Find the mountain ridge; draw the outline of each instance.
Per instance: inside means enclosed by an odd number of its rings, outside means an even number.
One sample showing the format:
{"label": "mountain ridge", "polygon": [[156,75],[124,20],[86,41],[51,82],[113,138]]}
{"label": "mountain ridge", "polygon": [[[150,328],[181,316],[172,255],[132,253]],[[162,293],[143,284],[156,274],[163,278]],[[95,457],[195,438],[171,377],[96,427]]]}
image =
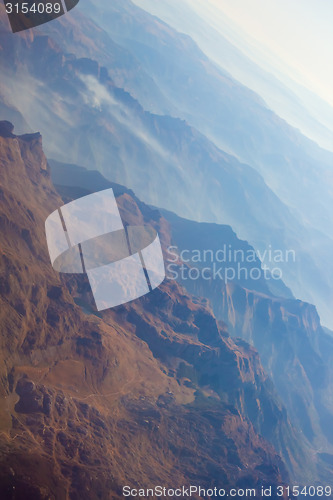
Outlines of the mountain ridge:
{"label": "mountain ridge", "polygon": [[[331,267],[330,250],[331,240],[324,234],[301,223],[291,209],[278,198],[254,169],[220,150],[206,138],[183,120],[149,113],[125,90],[117,87],[105,68],[98,63],[99,51],[95,56],[97,60],[78,58],[72,53],[63,51],[67,43],[74,49],[74,41],[80,38],[80,45],[84,44],[88,51],[92,49],[72,16],[67,19],[50,23],[50,37],[39,30],[28,36],[1,35],[1,43],[5,49],[2,53],[4,72],[2,83],[5,93],[15,97],[11,105],[19,104],[23,115],[29,117],[30,127],[41,127],[44,136],[48,155],[61,161],[79,164],[93,169],[97,168],[114,181],[131,187],[151,204],[173,210],[186,218],[229,223],[242,238],[247,240],[262,253],[269,245],[283,250],[294,249],[298,259],[293,265],[285,266],[285,281],[295,295],[317,305],[325,324],[329,325],[330,310],[327,304],[332,292],[330,284]],[[175,200],[169,187],[175,182],[182,189]],[[94,32],[98,41],[101,30],[89,22],[89,36]],[[115,61],[124,53],[113,46]],[[320,246],[303,245],[305,241],[320,241]],[[112,74],[117,75],[117,67],[113,66]],[[131,58],[127,69],[131,72]],[[191,192],[187,187],[191,181]]]}
{"label": "mountain ridge", "polygon": [[[285,298],[274,296],[263,282],[248,279],[244,281],[235,279],[226,285],[219,279],[182,279],[180,271],[177,280],[190,294],[208,299],[217,318],[225,323],[237,343],[240,337],[257,349],[262,357],[266,369],[277,387],[280,398],[286,406],[292,422],[303,434],[300,440],[306,440],[310,455],[318,449],[326,449],[329,457],[330,449],[329,425],[327,420],[330,414],[313,392],[317,385],[317,392],[323,389],[317,384],[316,369],[324,387],[323,398],[329,399],[329,383],[327,379],[326,367],[328,362],[323,355],[325,349],[316,347],[316,336],[320,337],[323,344],[328,340],[323,331],[315,307],[295,299],[290,295]],[[182,250],[187,249],[187,257],[193,249],[210,249],[213,253],[215,249],[231,244],[234,250],[251,248],[245,242],[239,241],[230,227],[185,220],[162,209],[161,213],[169,222],[167,230],[171,235],[167,238],[162,238],[164,242],[180,254],[179,260],[170,259],[170,250],[165,251],[166,267],[168,276],[168,262],[172,264],[172,273],[177,272],[182,264],[181,255]],[[109,187],[113,184],[102,178],[98,172],[86,171],[75,166],[64,165],[51,161],[52,177],[60,192],[66,195],[77,185],[85,188],[81,196],[95,190]],[[156,339],[153,333],[141,333],[145,340],[149,339],[150,345],[154,345],[157,353],[163,357],[163,348],[157,347],[163,339],[154,325],[152,332],[156,332]],[[323,479],[330,481],[331,474],[318,454],[316,474]],[[194,258],[193,262],[186,262],[185,267],[199,269],[203,266],[210,266],[207,262],[197,262]],[[283,344],[289,336],[292,347],[287,357]],[[134,317],[139,324],[145,324],[141,317],[145,317],[144,309]],[[247,264],[249,270],[262,264],[258,261]],[[326,342],[326,354],[332,353],[332,346]],[[308,359],[304,359],[305,345],[309,346]],[[296,363],[302,374],[292,367],[292,363]],[[276,290],[286,292],[281,283]],[[281,373],[282,364],[289,367]],[[233,261],[224,265],[234,265]],[[296,397],[298,389],[301,393]]]}
{"label": "mountain ridge", "polygon": [[[205,381],[189,383],[186,374],[189,358],[184,358],[184,375],[172,366],[174,356],[181,360],[183,353],[197,352],[192,362],[204,351],[202,361],[215,357],[218,368],[232,369],[236,385],[248,382],[272,411],[282,411],[269,387],[257,356],[250,348],[235,344],[217,323],[205,302],[194,302],[176,283],[168,284],[135,304],[120,307],[99,317],[95,314],[84,314],[73,298],[80,296],[89,299],[88,283],[80,277],[62,277],[53,271],[48,258],[43,225],[47,215],[63,203],[51,185],[47,161],[42,151],[40,134],[19,137],[12,133],[12,128],[7,123],[0,127],[8,136],[8,129],[14,137],[0,137],[1,171],[0,222],[2,227],[0,264],[1,280],[1,339],[0,490],[3,498],[11,498],[15,488],[17,500],[33,500],[77,498],[121,498],[121,485],[127,483],[149,485],[157,481],[178,484],[194,481],[206,485],[245,485],[280,484],[287,480],[287,472],[280,458],[270,445],[257,434],[243,408],[243,393],[233,392],[223,383],[221,390],[227,400],[214,395]],[[177,349],[168,361],[154,355],[154,349],[146,335],[155,321],[163,331],[156,332],[156,339],[161,336]],[[124,215],[134,222],[144,218],[134,201],[126,192],[118,197]],[[291,444],[294,432],[285,418],[283,426]],[[193,451],[192,442],[201,439],[201,444]],[[156,211],[150,209],[153,225],[156,221]],[[146,311],[138,317],[134,307]],[[204,345],[204,340],[213,342],[214,346]]]}

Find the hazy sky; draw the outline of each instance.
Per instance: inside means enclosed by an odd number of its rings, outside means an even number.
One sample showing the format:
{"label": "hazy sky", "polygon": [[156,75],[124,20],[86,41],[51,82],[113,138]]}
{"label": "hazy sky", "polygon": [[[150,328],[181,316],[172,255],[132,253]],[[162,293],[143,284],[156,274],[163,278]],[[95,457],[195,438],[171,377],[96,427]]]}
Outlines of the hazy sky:
{"label": "hazy sky", "polygon": [[279,58],[286,65],[284,69],[293,68],[292,76],[326,100],[333,105],[333,0],[198,0],[206,11],[209,3],[229,17],[251,37],[256,39],[262,47],[265,47]]}

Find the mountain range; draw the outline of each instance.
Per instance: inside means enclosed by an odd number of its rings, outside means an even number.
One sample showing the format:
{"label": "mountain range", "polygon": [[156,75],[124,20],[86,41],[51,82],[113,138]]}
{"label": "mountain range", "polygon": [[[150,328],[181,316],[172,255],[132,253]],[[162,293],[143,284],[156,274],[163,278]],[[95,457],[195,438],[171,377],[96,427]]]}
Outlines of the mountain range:
{"label": "mountain range", "polygon": [[[169,24],[128,0],[84,1],[69,14],[39,28],[16,34],[10,32],[4,6],[0,5],[0,221],[1,228],[0,279],[0,498],[21,500],[121,498],[124,484],[138,486],[198,484],[206,488],[255,488],[258,494],[262,486],[332,484],[333,442],[333,334],[325,327],[333,324],[332,308],[332,155],[272,111],[262,97],[246,85],[247,73],[255,74],[257,83],[264,73],[227,39],[217,62],[202,50],[200,37],[195,40],[180,31],[185,20]],[[162,286],[138,300],[98,314],[86,276],[58,274],[50,267],[43,224],[49,214],[65,203],[94,192],[113,188],[124,225],[149,225],[159,233],[168,276]],[[179,8],[170,0],[164,3],[165,12]],[[245,74],[236,73],[236,64],[245,64]],[[293,104],[313,122],[300,102]],[[235,53],[234,66],[222,60]],[[227,267],[233,278],[220,278]]]}
{"label": "mountain range", "polygon": [[[259,433],[274,437],[282,450],[300,464],[304,458],[294,430],[254,349],[242,341],[233,340],[214,317],[206,301],[195,299],[175,282],[167,282],[159,289],[142,299],[99,315],[95,313],[86,279],[77,276],[61,277],[53,271],[49,261],[44,233],[44,221],[48,214],[63,202],[51,183],[49,168],[42,150],[40,133],[16,136],[9,122],[1,122],[1,224],[2,228],[1,283],[1,492],[2,498],[12,498],[14,489],[16,499],[121,498],[121,485],[179,484],[198,483],[202,486],[243,486],[259,488],[263,485],[276,485],[288,481],[288,472],[277,452]],[[167,224],[158,213],[140,202],[125,189],[114,186],[123,221],[134,223],[151,222],[168,241]],[[74,196],[84,195],[88,191],[77,187]]]}
{"label": "mountain range", "polygon": [[325,149],[332,151],[333,145],[333,109],[327,101],[307,88],[301,80],[297,71],[290,71],[282,61],[266,47],[256,39],[256,33],[248,34],[224,11],[217,9],[198,0],[184,0],[180,3],[175,0],[166,0],[158,3],[151,0],[135,0],[135,4],[164,21],[179,32],[189,35],[210,59],[227,72],[235,79],[261,96],[268,107],[291,125],[316,142]]}
{"label": "mountain range", "polygon": [[[129,2],[116,2],[91,11],[98,12],[107,26],[98,27],[89,9],[90,19],[77,11],[28,35],[2,34],[2,95],[7,108],[19,107],[21,115],[28,117],[30,130],[42,130],[48,157],[97,169],[110,180],[126,185],[151,204],[175,211],[181,216],[199,221],[230,224],[240,237],[248,241],[263,254],[268,247],[285,252],[291,250],[297,255],[295,262],[280,262],[284,281],[296,297],[316,304],[325,327],[331,325],[332,274],[331,172],[332,154],[321,149],[271,112],[261,98],[211,63],[189,37],[179,33]],[[175,198],[172,187],[176,182],[178,187]],[[2,18],[4,32],[6,19]]]}
{"label": "mountain range", "polygon": [[[294,427],[300,431],[297,440],[302,443],[308,454],[316,456],[316,473],[320,478],[330,477],[329,466],[333,450],[333,411],[331,395],[333,340],[332,335],[323,329],[314,306],[295,299],[282,282],[278,280],[257,279],[257,273],[252,273],[255,279],[251,279],[251,270],[261,269],[259,258],[252,262],[240,261],[244,272],[227,283],[215,271],[223,268],[232,269],[238,267],[234,259],[228,260],[228,251],[241,252],[240,256],[255,252],[246,241],[241,241],[229,226],[190,221],[164,210],[157,210],[164,218],[162,236],[167,274],[172,282],[177,282],[196,297],[208,299],[216,318],[225,325],[234,338],[241,338],[256,349],[260,355],[264,368],[271,379]],[[63,195],[94,192],[114,186],[96,171],[89,171],[76,166],[50,161],[52,179],[58,190]],[[282,445],[271,433],[265,436],[278,450],[292,470],[293,457],[284,453]],[[217,253],[222,249],[226,249],[222,261]],[[191,269],[200,270],[206,269],[205,273],[191,273]],[[123,189],[115,186],[116,193],[123,193]],[[181,264],[187,268],[189,272],[181,272]],[[306,470],[304,461],[300,469]],[[301,474],[298,469],[296,477]]]}

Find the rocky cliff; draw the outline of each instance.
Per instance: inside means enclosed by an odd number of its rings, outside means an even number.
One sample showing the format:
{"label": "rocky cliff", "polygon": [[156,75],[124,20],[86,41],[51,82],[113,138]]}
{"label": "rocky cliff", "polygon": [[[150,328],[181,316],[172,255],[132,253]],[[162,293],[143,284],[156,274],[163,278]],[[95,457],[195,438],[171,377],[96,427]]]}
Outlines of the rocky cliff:
{"label": "rocky cliff", "polygon": [[[261,262],[257,260],[247,262],[240,259],[240,264],[243,270],[240,276],[226,282],[213,272],[204,280],[200,274],[199,279],[191,280],[186,273],[184,280],[179,272],[179,281],[189,292],[208,299],[217,318],[225,322],[232,336],[240,337],[257,349],[266,372],[269,374],[294,426],[301,431],[303,441],[307,443],[312,451],[308,454],[317,458],[316,476],[330,482],[333,478],[329,465],[333,451],[333,422],[332,373],[333,337],[322,328],[316,308],[310,304],[296,299],[289,295],[282,282],[273,279],[269,273],[265,280]],[[192,256],[192,260],[186,263],[187,268],[203,268],[203,266],[236,269],[238,264],[237,260],[233,259],[234,255],[246,256],[249,249],[247,242],[240,241],[227,225],[202,224],[180,218],[167,212],[163,212],[170,223],[172,245],[177,247],[179,254],[186,249],[186,260]],[[205,249],[213,249],[214,260],[204,263],[195,261],[197,248],[203,256]],[[231,261],[218,262],[218,251],[224,247],[231,248],[232,254]],[[257,269],[263,273],[260,280],[251,278],[251,269],[257,270],[252,276],[258,277]]]}
{"label": "rocky cliff", "polygon": [[[63,203],[52,184],[39,133],[16,137],[9,123],[1,123],[0,134],[1,313],[0,464],[0,498],[31,499],[121,498],[121,485],[150,486],[156,483],[170,485],[196,482],[202,485],[255,486],[278,483],[288,480],[285,466],[275,450],[254,428],[251,418],[264,428],[272,412],[276,415],[276,432],[292,432],[284,416],[284,410],[268,389],[269,383],[255,351],[243,343],[235,343],[217,323],[207,304],[195,301],[175,284],[165,283],[160,290],[132,304],[104,313],[102,318],[92,313],[86,315],[73,299],[89,300],[84,278],[63,278],[52,270],[47,253],[43,222],[49,214]],[[135,200],[125,193],[122,202],[122,217],[149,217],[141,213]],[[151,218],[156,220],[156,211],[151,211]]]}

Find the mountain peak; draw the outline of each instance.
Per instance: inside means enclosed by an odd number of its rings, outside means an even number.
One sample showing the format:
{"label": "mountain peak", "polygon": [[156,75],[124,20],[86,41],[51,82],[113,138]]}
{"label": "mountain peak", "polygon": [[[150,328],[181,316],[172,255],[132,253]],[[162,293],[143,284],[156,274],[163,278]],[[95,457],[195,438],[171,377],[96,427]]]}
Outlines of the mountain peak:
{"label": "mountain peak", "polygon": [[16,136],[13,134],[14,126],[11,122],[4,120],[5,121],[0,121],[0,136],[6,138],[13,138]]}

